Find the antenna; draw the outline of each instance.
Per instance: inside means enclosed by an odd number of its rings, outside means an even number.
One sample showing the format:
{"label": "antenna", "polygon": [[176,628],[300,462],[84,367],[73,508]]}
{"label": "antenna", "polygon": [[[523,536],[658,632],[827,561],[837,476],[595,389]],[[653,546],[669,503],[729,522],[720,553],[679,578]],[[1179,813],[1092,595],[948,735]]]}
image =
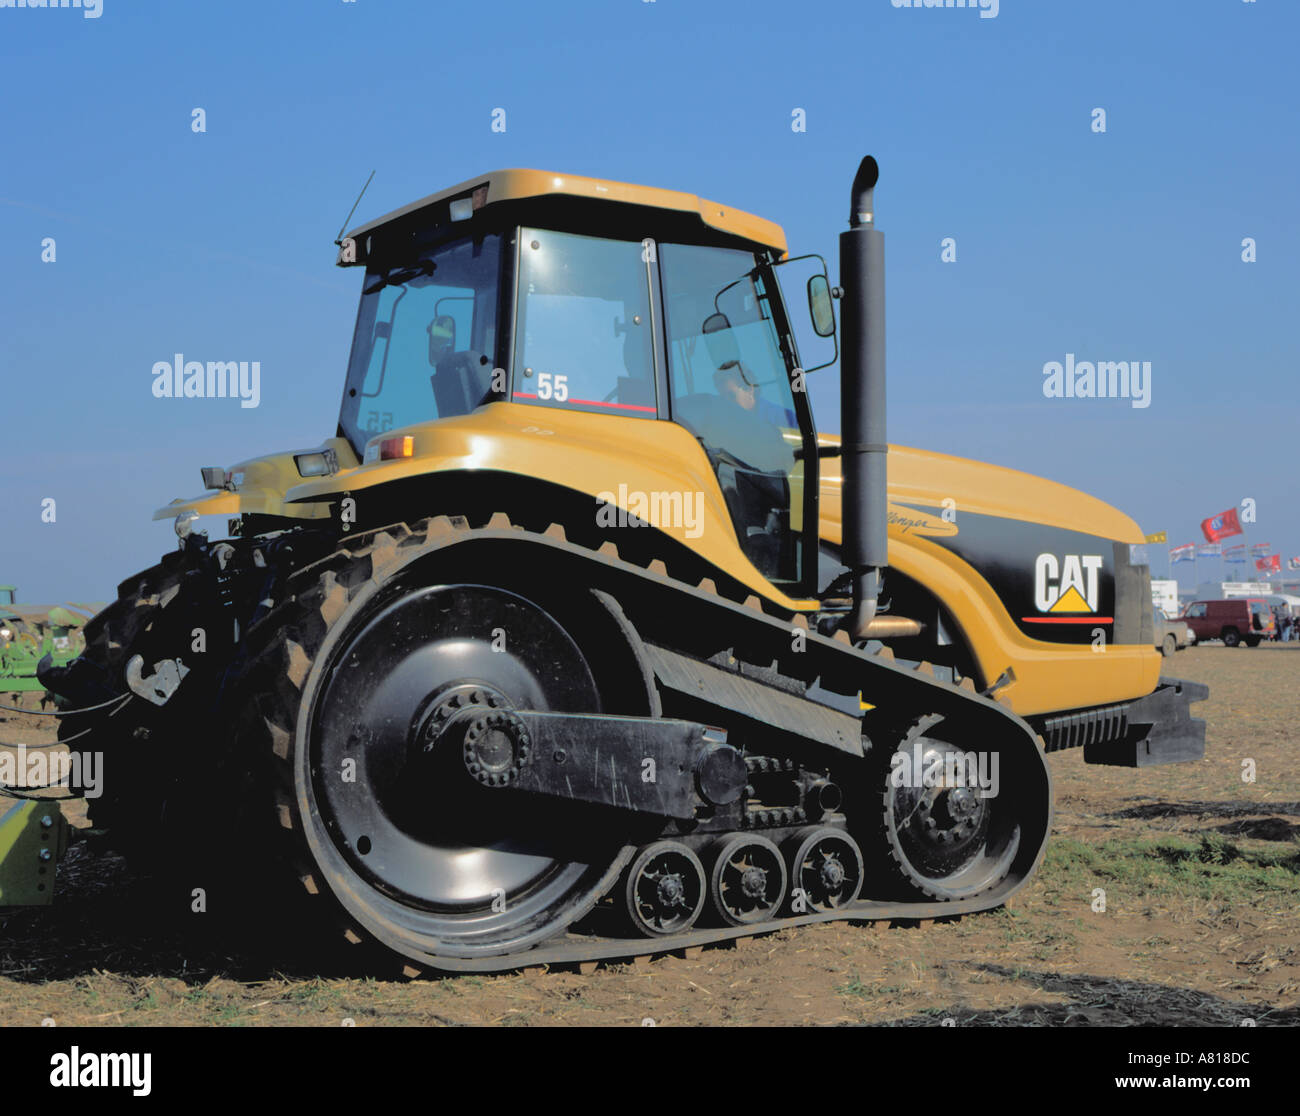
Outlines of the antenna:
{"label": "antenna", "polygon": [[339,231],[338,235],[334,243],[340,247],[342,246],[343,238],[347,225],[350,221],[375,174],[375,170],[372,170],[367,180]]}

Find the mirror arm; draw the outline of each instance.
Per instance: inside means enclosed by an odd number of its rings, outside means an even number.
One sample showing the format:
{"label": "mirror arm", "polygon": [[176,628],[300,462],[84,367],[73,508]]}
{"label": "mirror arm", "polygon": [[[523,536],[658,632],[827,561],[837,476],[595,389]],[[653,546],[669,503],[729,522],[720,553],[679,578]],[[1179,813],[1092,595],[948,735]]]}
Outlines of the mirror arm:
{"label": "mirror arm", "polygon": [[[840,457],[842,449],[841,445],[819,445],[817,448],[817,456],[819,459]],[[805,455],[802,447],[797,447],[793,452],[795,460],[803,460]]]}

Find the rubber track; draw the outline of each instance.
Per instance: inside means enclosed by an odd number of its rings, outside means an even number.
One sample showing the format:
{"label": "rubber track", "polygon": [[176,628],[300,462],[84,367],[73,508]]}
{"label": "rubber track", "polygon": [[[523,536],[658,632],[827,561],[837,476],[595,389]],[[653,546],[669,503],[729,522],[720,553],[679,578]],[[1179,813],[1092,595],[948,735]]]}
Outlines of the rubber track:
{"label": "rubber track", "polygon": [[[595,550],[570,542],[557,524],[542,534],[523,531],[498,512],[485,528],[471,528],[464,520],[440,517],[417,524],[413,531],[400,524],[373,532],[369,546],[356,537],[335,554],[293,574],[289,596],[247,635],[255,641],[259,630],[280,629],[280,637],[266,646],[252,673],[280,690],[272,707],[299,699],[313,664],[285,620],[308,609],[326,630],[370,582],[385,580],[409,558],[450,555],[467,558],[472,570],[476,551],[527,548],[510,566],[564,578],[565,583],[612,594],[642,639],[704,660],[724,652],[738,663],[780,673],[791,687],[814,683],[835,694],[864,699],[876,707],[863,717],[864,734],[891,749],[922,716],[938,714],[970,739],[997,740],[1000,751],[1040,765],[1048,802],[1041,834],[1027,833],[1033,860],[983,895],[957,901],[859,901],[831,912],[786,917],[755,925],[696,929],[663,938],[607,938],[567,932],[524,950],[487,957],[460,958],[440,955],[427,966],[448,971],[491,971],[657,955],[819,922],[946,918],[994,908],[1006,902],[1031,878],[1041,860],[1050,828],[1050,778],[1033,729],[997,701],[975,694],[968,679],[959,687],[937,681],[926,667],[910,670],[895,664],[891,652],[872,655],[855,648],[842,633],[831,639],[808,629],[806,616],[768,610],[756,595],[739,602],[723,597],[710,579],[693,586],[673,579],[663,560],[655,559],[644,568],[623,561],[611,541]],[[264,739],[280,762],[278,814],[282,831],[298,829],[292,816],[289,727],[263,715]],[[299,880],[310,895],[326,892],[297,832]],[[357,559],[370,554],[371,576],[358,581]],[[366,935],[350,923],[344,937],[355,943]],[[803,629],[803,650],[793,650],[795,629]],[[345,570],[353,571],[346,586],[336,576]],[[410,963],[403,970],[409,977],[422,971]]]}

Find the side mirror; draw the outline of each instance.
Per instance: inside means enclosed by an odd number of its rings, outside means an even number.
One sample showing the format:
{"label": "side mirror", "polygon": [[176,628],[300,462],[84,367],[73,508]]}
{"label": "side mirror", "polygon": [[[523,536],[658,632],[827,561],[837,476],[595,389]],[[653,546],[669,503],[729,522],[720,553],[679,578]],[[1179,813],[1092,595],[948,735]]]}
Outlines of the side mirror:
{"label": "side mirror", "polygon": [[[815,254],[784,260],[774,265],[772,271],[780,287],[783,301],[804,372],[811,372],[832,365],[839,357],[833,299],[824,260]],[[808,309],[808,318],[803,317],[798,294],[802,286]]]}
{"label": "side mirror", "polygon": [[807,297],[814,330],[818,336],[824,338],[832,336],[835,331],[835,320],[828,279],[825,274],[819,273],[810,277],[807,284]]}

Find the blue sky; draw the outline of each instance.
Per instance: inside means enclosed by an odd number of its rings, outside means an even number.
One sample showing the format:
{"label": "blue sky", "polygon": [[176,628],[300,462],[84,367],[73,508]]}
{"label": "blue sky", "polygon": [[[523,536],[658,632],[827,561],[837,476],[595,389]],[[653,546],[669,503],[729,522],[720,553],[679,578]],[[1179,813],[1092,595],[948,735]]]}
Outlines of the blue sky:
{"label": "blue sky", "polygon": [[[377,173],[354,224],[493,167],[532,166],[685,189],[768,217],[784,225],[793,251],[834,256],[853,169],[866,151],[882,163],[876,214],[888,240],[890,439],[1044,474],[1102,497],[1177,543],[1199,538],[1198,520],[1252,497],[1259,514],[1247,537],[1300,556],[1296,318],[1300,150],[1294,57],[1300,10],[1291,0],[1001,1],[996,19],[968,10],[896,10],[888,0],[795,4],[747,0],[557,0],[522,2],[103,0],[103,11],[0,9],[0,413],[7,419],[0,463],[0,581],[16,582],[25,601],[109,599],[117,582],[175,545],[170,524],[149,522],[154,507],[201,489],[198,467],[315,443],[334,431],[360,276],[333,267],[335,232],[372,167]],[[261,405],[153,398],[151,367],[175,353],[262,363]],[[1151,361],[1152,402],[1044,398],[1043,364],[1075,359]],[[811,378],[821,428],[838,430],[836,369]],[[1242,263],[1242,238],[1256,238],[1258,262]],[[940,261],[942,238],[956,239],[957,262]],[[43,238],[56,238],[57,262],[41,262]],[[207,111],[207,133],[190,130],[194,107]],[[491,131],[492,109],[506,109],[506,133]],[[57,522],[41,522],[44,498],[56,499]],[[1096,107],[1108,113],[1104,135],[1091,130]],[[794,109],[806,110],[807,131],[791,130]]]}

